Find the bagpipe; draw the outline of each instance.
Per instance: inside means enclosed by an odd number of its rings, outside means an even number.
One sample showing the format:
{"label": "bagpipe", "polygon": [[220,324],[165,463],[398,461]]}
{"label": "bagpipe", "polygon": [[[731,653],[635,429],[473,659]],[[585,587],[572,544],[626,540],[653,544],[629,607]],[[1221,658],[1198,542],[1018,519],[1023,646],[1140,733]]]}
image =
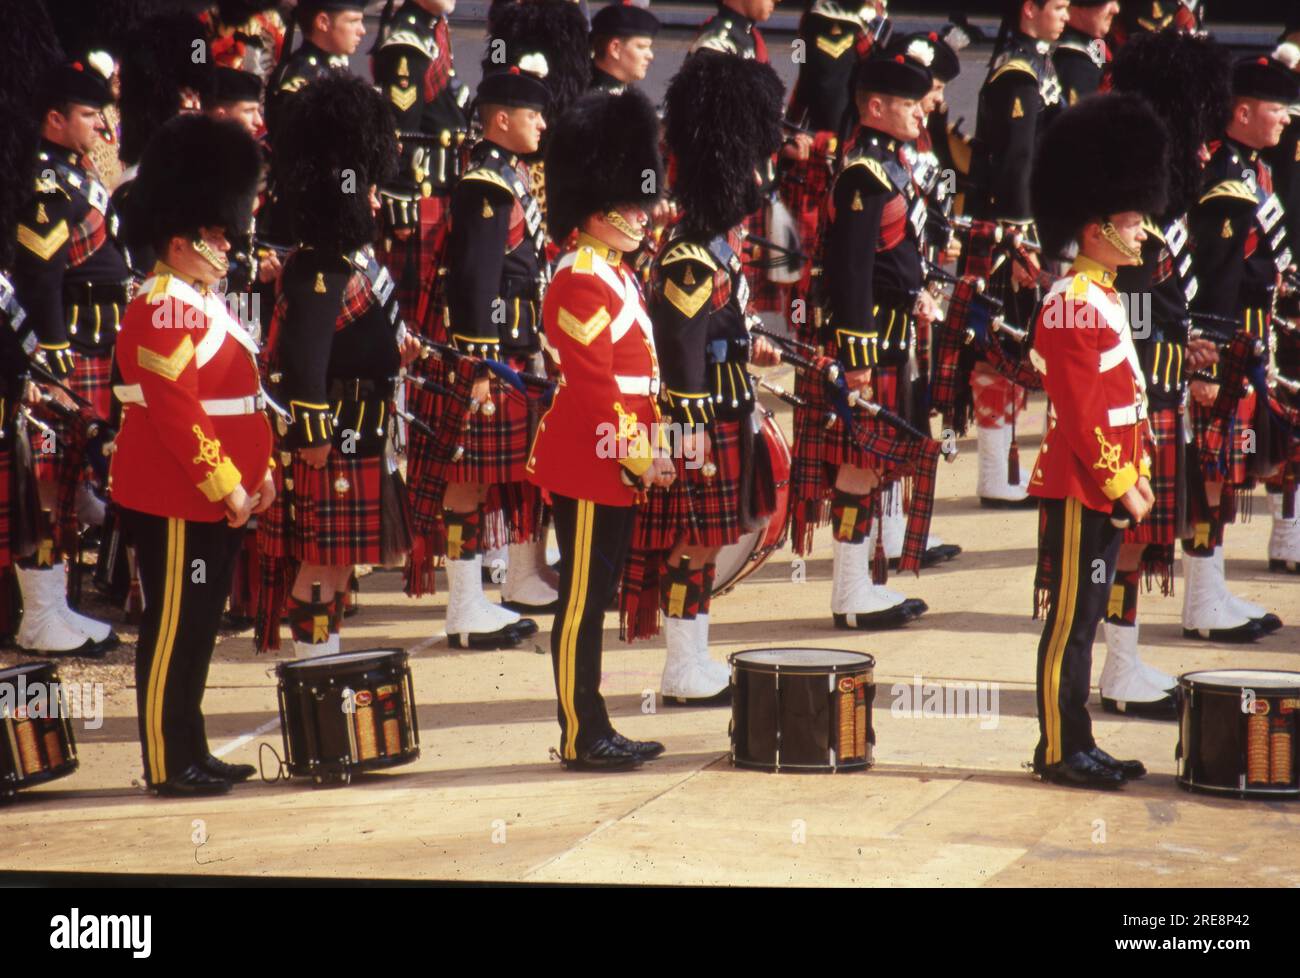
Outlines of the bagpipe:
{"label": "bagpipe", "polygon": [[[113,441],[117,435],[117,429],[106,420],[98,416],[90,402],[69,387],[37,360],[28,362],[29,371],[37,378],[38,390],[42,384],[57,389],[69,398],[74,406],[64,404],[46,391],[39,391],[39,409],[65,422],[64,440],[70,443],[65,447],[89,465],[102,485],[107,485],[108,470]],[[19,410],[26,422],[51,437],[55,436],[54,430],[25,405]]]}

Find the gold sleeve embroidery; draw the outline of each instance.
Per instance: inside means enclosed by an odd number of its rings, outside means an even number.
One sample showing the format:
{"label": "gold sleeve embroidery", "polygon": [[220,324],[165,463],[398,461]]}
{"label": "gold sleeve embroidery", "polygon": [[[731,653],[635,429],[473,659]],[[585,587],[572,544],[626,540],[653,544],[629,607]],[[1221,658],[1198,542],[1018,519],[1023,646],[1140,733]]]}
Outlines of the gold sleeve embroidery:
{"label": "gold sleeve embroidery", "polygon": [[139,367],[163,377],[170,381],[175,382],[195,355],[195,347],[190,337],[186,335],[171,355],[166,357],[143,347],[138,348],[137,359]]}
{"label": "gold sleeve embroidery", "polygon": [[221,460],[213,469],[209,471],[198,485],[199,489],[210,502],[218,502],[225,498],[241,481],[241,474],[230,459],[226,458]]}
{"label": "gold sleeve embroidery", "polygon": [[689,292],[679,286],[671,279],[667,281],[664,290],[664,297],[687,318],[693,318],[712,294],[713,285],[711,276],[704,280],[699,286]]}
{"label": "gold sleeve embroidery", "polygon": [[566,334],[585,346],[591,343],[611,321],[611,317],[606,307],[602,305],[598,311],[585,321],[561,306],[558,313],[558,325]]}
{"label": "gold sleeve embroidery", "polygon": [[18,225],[18,243],[43,261],[48,261],[63,245],[69,238],[69,230],[66,220],[62,220],[44,236],[22,224]]}

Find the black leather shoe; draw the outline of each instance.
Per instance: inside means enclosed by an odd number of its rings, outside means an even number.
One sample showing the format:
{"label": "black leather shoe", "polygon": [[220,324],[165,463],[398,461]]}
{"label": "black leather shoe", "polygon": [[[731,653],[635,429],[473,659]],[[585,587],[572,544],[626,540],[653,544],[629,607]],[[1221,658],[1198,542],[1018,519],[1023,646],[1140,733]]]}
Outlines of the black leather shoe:
{"label": "black leather shoe", "polygon": [[1121,787],[1125,780],[1120,771],[1102,764],[1084,752],[1080,751],[1073,754],[1058,763],[1034,768],[1034,772],[1045,781],[1068,786],[1102,789],[1113,789]]}
{"label": "black leather shoe", "polygon": [[661,755],[665,749],[664,745],[655,741],[644,742],[630,740],[617,732],[613,732],[608,739],[620,748],[643,760],[651,760]]}
{"label": "black leather shoe", "polygon": [[899,627],[917,619],[928,610],[928,605],[921,599],[909,598],[894,607],[877,612],[862,614],[833,613],[833,621],[836,628],[851,630],[881,630]]}
{"label": "black leather shoe", "polygon": [[513,625],[509,625],[492,632],[448,633],[448,645],[456,649],[479,650],[499,650],[516,648],[523,639]]}
{"label": "black leather shoe", "polygon": [[664,707],[703,707],[728,705],[731,701],[733,688],[730,684],[712,696],[691,698],[679,696],[662,695]]}
{"label": "black leather shoe", "polygon": [[202,796],[222,794],[229,792],[231,788],[230,782],[209,773],[198,764],[193,764],[179,775],[162,783],[150,786],[158,796],[175,797]]}
{"label": "black leather shoe", "polygon": [[537,633],[539,628],[536,622],[530,618],[524,617],[505,627],[513,631],[521,639],[529,637]]}
{"label": "black leather shoe", "polygon": [[232,783],[240,783],[246,781],[255,774],[257,769],[253,765],[245,764],[231,764],[223,761],[213,755],[208,755],[205,759],[201,760],[198,765],[207,773]]}
{"label": "black leather shoe", "polygon": [[1268,571],[1276,573],[1283,573],[1300,574],[1300,561],[1293,561],[1289,562],[1283,559],[1271,558],[1268,561]]}
{"label": "black leather shoe", "polygon": [[56,651],[40,649],[29,649],[22,646],[17,646],[24,654],[42,657],[89,659],[102,659],[110,649],[106,643],[96,643],[88,637],[80,647],[65,651]]}
{"label": "black leather shoe", "polygon": [[1229,629],[1206,629],[1202,630],[1183,628],[1183,637],[1188,638],[1203,639],[1213,642],[1237,644],[1245,644],[1253,642],[1263,636],[1264,632],[1259,623],[1254,620],[1248,620],[1245,624]]}
{"label": "black leather shoe", "polygon": [[1266,613],[1265,615],[1251,620],[1260,626],[1262,631],[1265,635],[1274,633],[1281,628],[1283,623],[1277,615],[1272,613]]}
{"label": "black leather shoe", "polygon": [[579,749],[577,758],[563,761],[566,768],[572,770],[605,771],[630,769],[640,767],[643,762],[642,758],[615,743],[612,737],[605,737],[596,741],[585,749]]}
{"label": "black leather shoe", "polygon": [[513,601],[502,601],[501,604],[505,607],[524,615],[555,614],[559,609],[559,603],[558,599],[549,603],[541,605],[534,605]]}
{"label": "black leather shoe", "polygon": [[1102,696],[1101,700],[1104,711],[1113,714],[1119,714],[1147,719],[1166,720],[1176,720],[1178,716],[1177,705],[1172,695],[1166,695],[1158,700],[1141,702],[1118,700]]}
{"label": "black leather shoe", "polygon": [[1105,766],[1117,771],[1127,780],[1136,780],[1146,776],[1147,770],[1142,762],[1135,760],[1119,760],[1095,745],[1088,753],[1092,759]]}
{"label": "black leather shoe", "polygon": [[[962,546],[953,544],[944,544],[928,548],[923,555],[921,563],[922,568],[928,568],[953,559],[962,552]],[[897,570],[901,558],[894,557],[888,560],[889,569]]]}
{"label": "black leather shoe", "polygon": [[1038,497],[1028,496],[1021,500],[1008,500],[985,497],[979,497],[981,507],[992,509],[1015,510],[1038,509]]}

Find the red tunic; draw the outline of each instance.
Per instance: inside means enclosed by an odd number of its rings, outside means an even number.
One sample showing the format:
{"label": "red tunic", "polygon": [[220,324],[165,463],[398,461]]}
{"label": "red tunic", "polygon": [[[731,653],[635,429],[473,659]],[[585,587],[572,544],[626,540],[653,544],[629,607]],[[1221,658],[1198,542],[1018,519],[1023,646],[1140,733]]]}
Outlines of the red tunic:
{"label": "red tunic", "polygon": [[1125,311],[1114,288],[1114,274],[1081,255],[1067,277],[1057,282],[1043,304],[1036,323],[1031,359],[1041,375],[1052,406],[1052,414],[1027,492],[1042,498],[1076,498],[1091,509],[1109,512],[1116,501],[1144,475],[1149,475],[1148,434],[1144,381]]}
{"label": "red tunic", "polygon": [[622,263],[620,255],[586,236],[579,236],[579,248],[561,258],[543,304],[545,342],[556,353],[563,376],[550,409],[541,420],[527,463],[528,480],[553,493],[612,506],[629,506],[635,502],[635,491],[622,481],[621,467],[638,476],[650,466],[652,440],[658,436],[659,411],[652,391],[657,387],[658,375],[651,324],[633,273]]}
{"label": "red tunic", "polygon": [[240,482],[250,494],[261,486],[270,465],[271,429],[260,402],[255,343],[227,311],[221,295],[199,291],[161,266],[128,307],[117,342],[116,358],[123,383],[114,390],[124,405],[121,428],[111,462],[108,484],[113,500],[121,506],[153,515],[213,523],[225,516],[224,497]]}

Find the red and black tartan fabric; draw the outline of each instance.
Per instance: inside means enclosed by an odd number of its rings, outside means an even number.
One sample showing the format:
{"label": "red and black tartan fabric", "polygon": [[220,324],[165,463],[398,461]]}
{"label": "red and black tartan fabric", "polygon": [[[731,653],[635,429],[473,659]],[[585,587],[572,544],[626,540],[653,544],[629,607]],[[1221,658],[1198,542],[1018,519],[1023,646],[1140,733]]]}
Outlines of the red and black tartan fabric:
{"label": "red and black tartan fabric", "polygon": [[693,546],[722,547],[739,541],[746,531],[740,504],[741,489],[740,424],[748,422],[717,420],[710,426],[710,459],[718,469],[713,478],[705,478],[702,467],[687,467],[685,459],[676,459],[677,478],[669,489],[653,489],[638,510],[634,522],[628,556],[625,560],[620,593],[621,636],[627,641],[653,636],[659,631],[660,591],[668,554],[683,537]]}
{"label": "red and black tartan fabric", "polygon": [[1180,412],[1176,407],[1151,411],[1147,419],[1152,441],[1150,450],[1151,468],[1150,484],[1154,497],[1154,504],[1146,519],[1125,531],[1124,543],[1145,544],[1141,566],[1149,589],[1158,578],[1162,594],[1173,594],[1173,571],[1176,543],[1183,535],[1186,511],[1184,480],[1182,471],[1183,435]]}
{"label": "red and black tartan fabric", "polygon": [[295,455],[287,467],[294,489],[285,491],[286,466],[277,466],[272,472],[277,494],[274,504],[258,517],[257,542],[261,586],[256,605],[256,642],[258,651],[279,649],[280,622],[300,563],[334,566],[381,562],[383,533],[381,495],[382,466],[386,463],[381,456],[355,457],[332,451],[324,468],[316,471]]}
{"label": "red and black tartan fabric", "polygon": [[84,219],[71,230],[69,238],[68,263],[71,268],[82,265],[102,247],[107,239],[107,228],[104,215],[92,206]]}
{"label": "red and black tartan fabric", "polygon": [[1251,483],[1246,449],[1255,406],[1255,391],[1246,389],[1246,374],[1257,338],[1242,331],[1237,333],[1226,349],[1222,351],[1219,366],[1219,394],[1213,406],[1207,408],[1193,401],[1190,407],[1194,433],[1203,473],[1208,481],[1222,481],[1228,486],[1243,487]]}
{"label": "red and black tartan fabric", "polygon": [[[63,382],[74,392],[89,402],[95,416],[106,420],[110,418],[112,407],[112,354],[90,355],[77,350],[74,354],[74,371]],[[68,470],[60,461],[64,446],[71,440],[75,440],[73,431],[74,423],[59,416],[36,409],[42,421],[55,430],[55,453],[43,451],[46,435],[35,428],[30,433],[37,477],[41,480],[61,479]],[[74,483],[81,478],[77,473],[73,478]]]}
{"label": "red and black tartan fabric", "polygon": [[398,303],[404,320],[414,329],[418,324],[422,333],[429,314],[428,304],[436,286],[449,226],[446,196],[429,196],[419,200],[419,223],[407,239],[387,238],[377,254],[396,283]]}

